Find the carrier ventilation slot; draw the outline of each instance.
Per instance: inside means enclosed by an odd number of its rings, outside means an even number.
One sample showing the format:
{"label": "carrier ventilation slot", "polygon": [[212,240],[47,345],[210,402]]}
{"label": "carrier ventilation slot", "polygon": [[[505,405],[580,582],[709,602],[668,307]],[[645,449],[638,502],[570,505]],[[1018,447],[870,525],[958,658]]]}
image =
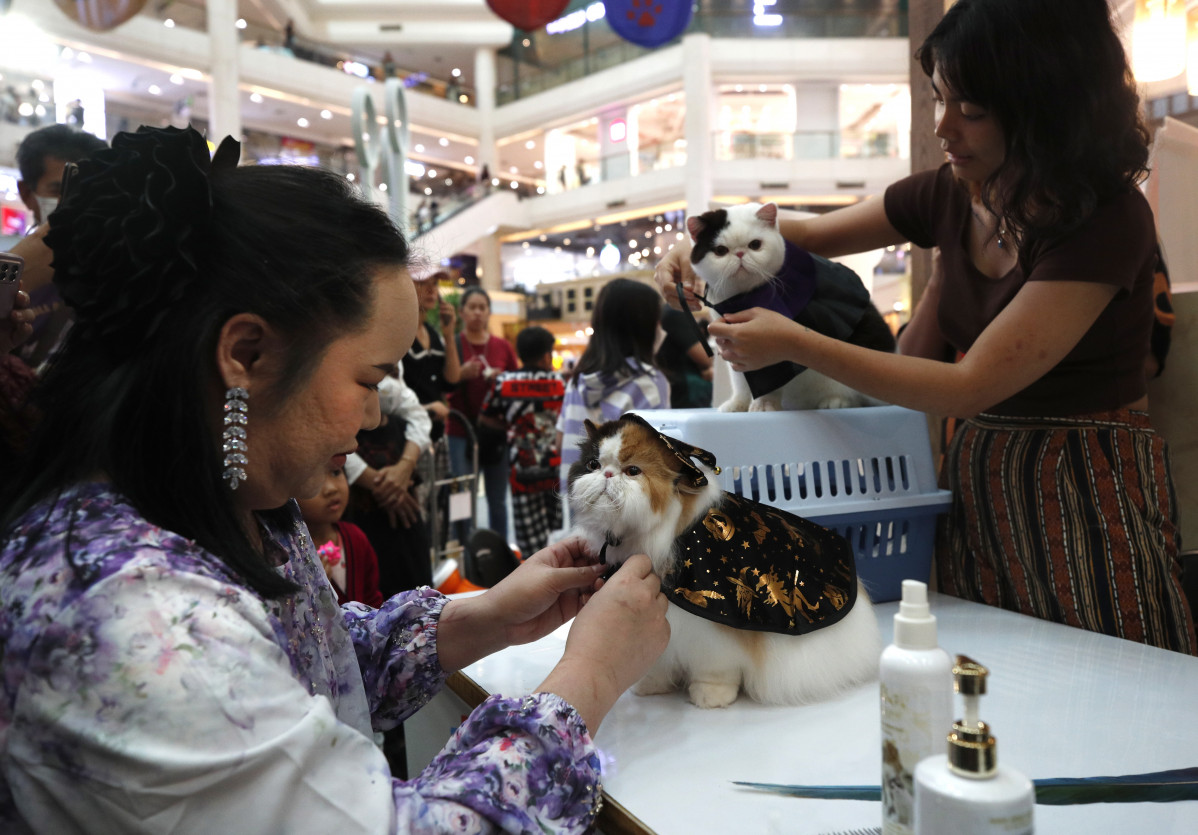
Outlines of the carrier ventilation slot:
{"label": "carrier ventilation slot", "polygon": [[909,462],[906,456],[879,457],[818,461],[806,463],[750,464],[729,467],[732,493],[766,503],[850,496],[884,495],[899,492],[910,492],[912,488]]}

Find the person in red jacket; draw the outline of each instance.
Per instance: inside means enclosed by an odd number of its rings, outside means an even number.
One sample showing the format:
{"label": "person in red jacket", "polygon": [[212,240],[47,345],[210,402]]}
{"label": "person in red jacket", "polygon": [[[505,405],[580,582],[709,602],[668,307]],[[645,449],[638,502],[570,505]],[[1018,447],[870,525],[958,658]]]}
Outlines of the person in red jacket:
{"label": "person in red jacket", "polygon": [[341,520],[349,495],[349,486],[343,470],[339,468],[330,468],[320,492],[313,498],[297,501],[327,576],[336,594],[339,605],[354,601],[378,608],[384,602],[379,587],[379,572],[377,555],[365,534],[358,526]]}

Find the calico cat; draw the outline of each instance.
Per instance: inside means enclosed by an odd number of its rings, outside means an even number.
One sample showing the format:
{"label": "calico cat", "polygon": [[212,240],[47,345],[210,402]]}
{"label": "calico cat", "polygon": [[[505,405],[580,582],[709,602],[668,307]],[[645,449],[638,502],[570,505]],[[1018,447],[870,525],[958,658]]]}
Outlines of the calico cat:
{"label": "calico cat", "polygon": [[[806,634],[779,634],[754,626],[732,627],[687,610],[681,594],[704,608],[715,591],[679,591],[669,583],[690,560],[685,553],[696,530],[710,529],[713,541],[726,539],[731,557],[713,562],[713,570],[731,583],[742,581],[729,602],[779,613],[786,607],[787,595],[766,599],[775,590],[758,572],[736,562],[750,559],[754,536],[758,554],[775,546],[755,526],[765,517],[778,516],[775,510],[722,492],[714,477],[714,456],[662,435],[638,416],[630,414],[597,427],[588,420],[580,458],[569,470],[569,497],[575,531],[609,562],[617,565],[634,553],[648,554],[671,602],[667,616],[672,632],[667,650],[634,689],[638,695],[664,693],[685,687],[692,702],[703,709],[731,705],[742,689],[750,698],[765,704],[798,704],[826,698],[875,676],[882,644],[869,596],[856,580],[847,543],[838,540],[851,565],[837,582],[845,585],[847,594],[832,591],[818,571],[806,573],[806,590],[791,589],[789,600],[807,604],[807,612],[816,613],[817,607],[807,599],[814,597],[831,616],[823,626],[810,627]],[[810,526],[790,541],[819,552],[818,538],[836,535],[789,514],[790,522]],[[731,504],[741,505],[753,521],[741,529],[745,540],[729,535]],[[798,573],[792,560],[780,574]],[[785,518],[780,524],[794,534]]]}
{"label": "calico cat", "polygon": [[[810,254],[786,242],[777,227],[777,205],[749,203],[688,217],[686,225],[694,243],[691,255],[692,268],[707,285],[707,300],[720,314],[760,306],[772,308],[820,332],[872,349],[894,352],[895,340],[858,277],[845,267]],[[720,411],[770,411],[782,409],[838,408],[879,404],[875,400],[817,372],[789,363],[784,363],[747,374],[732,372],[732,396],[719,407]]]}

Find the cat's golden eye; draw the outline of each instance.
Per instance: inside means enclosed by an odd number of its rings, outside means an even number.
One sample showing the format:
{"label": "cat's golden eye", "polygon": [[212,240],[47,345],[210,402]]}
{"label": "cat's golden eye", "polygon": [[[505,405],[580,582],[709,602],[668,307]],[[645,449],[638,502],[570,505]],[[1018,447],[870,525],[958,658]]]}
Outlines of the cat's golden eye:
{"label": "cat's golden eye", "polygon": [[624,470],[625,474],[629,476],[635,476],[639,475],[643,471],[638,467],[634,465],[628,467]]}
{"label": "cat's golden eye", "polygon": [[758,239],[754,239],[748,245],[749,249],[755,251],[760,249],[762,245],[762,241]]}
{"label": "cat's golden eye", "polygon": [[713,253],[718,256],[722,256],[727,255],[729,251],[728,247],[720,245],[713,248]]}
{"label": "cat's golden eye", "polygon": [[586,464],[588,470],[593,471],[597,471],[600,467],[600,463],[597,458],[593,458],[588,460]]}

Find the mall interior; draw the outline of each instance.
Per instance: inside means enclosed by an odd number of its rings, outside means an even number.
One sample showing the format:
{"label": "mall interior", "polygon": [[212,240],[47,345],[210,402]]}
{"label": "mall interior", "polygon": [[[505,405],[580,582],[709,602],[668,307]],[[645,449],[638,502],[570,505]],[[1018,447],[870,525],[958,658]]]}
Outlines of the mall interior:
{"label": "mall interior", "polygon": [[[911,53],[954,0],[693,0],[679,27],[650,46],[618,33],[602,0],[568,0],[553,19],[529,30],[518,28],[501,10],[554,4],[478,0],[131,0],[107,3],[0,0],[0,249],[6,250],[34,227],[34,214],[18,192],[17,147],[32,132],[61,122],[105,139],[141,125],[195,127],[215,147],[225,135],[241,139],[241,165],[315,165],[338,173],[389,212],[413,246],[413,277],[439,276],[441,298],[455,304],[476,285],[490,293],[490,332],[513,343],[532,324],[554,334],[552,368],[569,371],[586,349],[598,293],[617,277],[653,285],[654,266],[686,237],[687,216],[747,202],[776,203],[785,218],[817,215],[879,198],[891,183],[945,161],[933,135],[930,86]],[[1169,444],[1183,547],[1198,567],[1198,313],[1198,0],[1108,0],[1138,81],[1145,122],[1152,133],[1152,173],[1142,187],[1154,212],[1173,287],[1170,362],[1149,385],[1151,423]],[[626,699],[604,738],[606,803],[601,832],[834,832],[873,823],[873,809],[804,805],[808,829],[794,822],[789,803],[834,803],[778,797],[760,801],[728,779],[787,783],[792,755],[769,743],[786,723],[759,706],[688,712],[660,701],[634,709]],[[982,620],[945,602],[944,634],[965,636],[997,666],[998,714],[1024,763],[1064,727],[1025,717],[1011,705],[1054,702],[1044,714],[1068,719],[1075,708],[1091,725],[1064,734],[1102,737],[1101,773],[1154,771],[1142,717],[1137,744],[1104,739],[1115,699],[1146,717],[1198,681],[1193,662],[1081,641],[1081,649],[1006,611]],[[469,668],[450,701],[432,703],[423,725],[407,725],[406,769],[416,774],[487,691],[531,687],[544,662],[541,642],[525,654]],[[908,244],[837,259],[857,273],[893,334],[908,322],[929,279],[930,254]],[[801,721],[805,743],[850,754],[829,754],[826,782],[860,783],[863,755],[844,740],[850,708],[877,712],[876,690],[810,708]],[[479,589],[477,565],[469,574],[453,530],[440,525],[431,540],[434,585],[446,590]],[[937,416],[919,417],[913,435],[929,466],[941,455],[945,428]],[[1049,810],[1052,832],[1106,832],[1100,806],[1077,818]],[[1152,825],[1119,831],[1194,832],[1193,800],[1172,819],[1156,804]],[[774,498],[773,474],[737,467],[736,488]],[[813,462],[842,439],[840,427],[814,418]],[[1053,750],[1049,777],[1091,770],[1084,758]],[[482,484],[476,483],[472,509],[448,508],[452,520],[490,514]],[[1180,28],[1148,32],[1140,26],[1159,5]],[[1171,715],[1155,731],[1181,746],[1185,718]],[[766,753],[721,754],[730,740],[751,736]],[[714,403],[727,396],[729,371],[716,359]],[[430,472],[448,477],[448,462],[436,460]],[[1163,682],[1147,696],[1137,681]],[[828,463],[833,493],[840,472]]]}

